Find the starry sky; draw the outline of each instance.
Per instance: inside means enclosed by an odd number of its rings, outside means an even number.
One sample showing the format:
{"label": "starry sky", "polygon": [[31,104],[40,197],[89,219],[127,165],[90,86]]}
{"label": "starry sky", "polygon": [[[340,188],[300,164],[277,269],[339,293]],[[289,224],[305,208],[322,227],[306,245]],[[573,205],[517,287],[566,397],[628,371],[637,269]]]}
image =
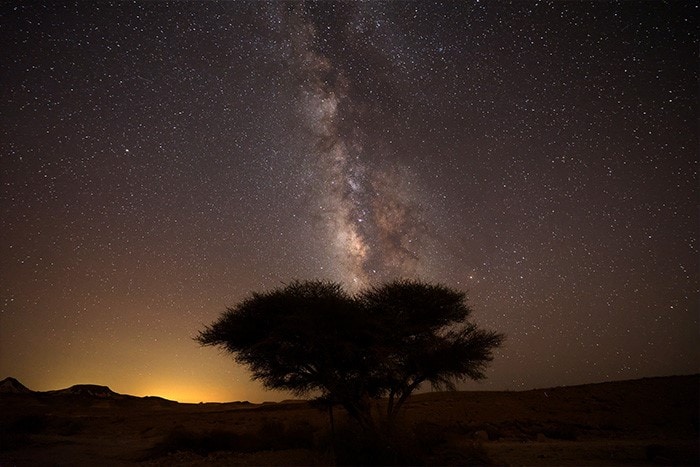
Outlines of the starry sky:
{"label": "starry sky", "polygon": [[511,390],[696,372],[700,370],[698,227],[698,7],[691,2],[239,2],[8,2],[0,4],[0,375],[15,377],[33,390],[50,390],[81,383],[104,384],[121,393],[162,396],[182,401],[281,400],[288,394],[266,392],[226,355],[192,341],[197,332],[251,292],[272,289],[298,278],[341,281],[349,291],[398,277],[419,278],[468,291],[475,323],[509,335],[483,382],[463,384],[464,389]]}

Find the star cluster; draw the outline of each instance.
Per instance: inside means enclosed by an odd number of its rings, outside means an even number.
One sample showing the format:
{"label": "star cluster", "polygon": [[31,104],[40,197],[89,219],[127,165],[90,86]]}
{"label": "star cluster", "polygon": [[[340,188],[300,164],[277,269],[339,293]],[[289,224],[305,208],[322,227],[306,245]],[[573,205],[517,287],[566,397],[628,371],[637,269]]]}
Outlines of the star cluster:
{"label": "star cluster", "polygon": [[181,400],[259,400],[286,397],[265,392],[226,356],[198,347],[191,339],[201,327],[250,293],[299,279],[340,280],[350,291],[396,277],[421,278],[468,291],[476,322],[509,335],[481,388],[516,389],[700,371],[698,262],[697,7],[689,2],[401,2],[117,2],[65,4],[7,2],[0,6],[2,104],[0,118],[0,377],[13,375],[33,389],[53,389],[79,383],[106,384],[119,392],[160,395]]}

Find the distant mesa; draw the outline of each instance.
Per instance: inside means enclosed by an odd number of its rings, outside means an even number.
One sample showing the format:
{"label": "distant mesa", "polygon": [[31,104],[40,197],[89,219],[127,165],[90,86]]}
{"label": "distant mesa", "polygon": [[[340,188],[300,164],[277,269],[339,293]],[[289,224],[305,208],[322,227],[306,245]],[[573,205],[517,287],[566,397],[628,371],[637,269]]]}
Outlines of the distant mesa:
{"label": "distant mesa", "polygon": [[14,378],[8,377],[1,381],[0,382],[0,394],[30,394],[34,392],[29,389]]}
{"label": "distant mesa", "polygon": [[105,386],[85,384],[75,385],[65,389],[47,391],[46,394],[55,395],[80,396],[86,396],[107,399],[124,398],[125,396],[112,391],[109,387]]}
{"label": "distant mesa", "polygon": [[86,384],[75,385],[68,388],[41,392],[31,390],[25,386],[16,379],[11,377],[8,377],[0,382],[0,394],[41,394],[51,396],[85,396],[95,398],[121,399],[127,396],[112,391],[109,387],[105,386]]}
{"label": "distant mesa", "polygon": [[119,404],[155,404],[163,406],[169,406],[179,403],[157,396],[150,396],[142,397],[117,393],[106,386],[90,384],[80,384],[63,389],[44,391],[34,391],[26,387],[15,378],[8,377],[0,382],[0,396],[10,398],[31,397],[42,403],[80,403],[105,404],[110,405],[114,403]]}
{"label": "distant mesa", "polygon": [[31,390],[14,378],[8,377],[0,382],[0,395],[33,395],[45,399],[61,399],[66,398],[92,400],[97,399],[108,400],[141,399],[167,403],[172,401],[158,397],[150,397],[142,398],[135,396],[126,395],[115,392],[106,386],[90,384],[82,384],[76,385],[63,389],[44,391],[35,391]]}

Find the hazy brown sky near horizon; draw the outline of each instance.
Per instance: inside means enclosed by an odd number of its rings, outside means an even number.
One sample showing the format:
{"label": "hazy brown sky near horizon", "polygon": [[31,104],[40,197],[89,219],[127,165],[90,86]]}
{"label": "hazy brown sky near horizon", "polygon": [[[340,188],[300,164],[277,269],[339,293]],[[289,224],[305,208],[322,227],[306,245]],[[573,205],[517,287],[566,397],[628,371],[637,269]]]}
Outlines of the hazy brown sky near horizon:
{"label": "hazy brown sky near horizon", "polygon": [[71,4],[4,2],[0,7],[0,89],[0,378],[12,375],[33,390],[50,390],[81,383],[103,384],[121,393],[158,395],[183,401],[274,400],[289,396],[264,392],[230,358],[191,340],[198,330],[250,293],[297,279],[331,279],[351,289],[397,277],[417,277],[468,291],[476,322],[509,335],[483,383],[464,388],[519,389],[700,371],[698,266],[697,5],[685,2],[401,2],[112,2]]}

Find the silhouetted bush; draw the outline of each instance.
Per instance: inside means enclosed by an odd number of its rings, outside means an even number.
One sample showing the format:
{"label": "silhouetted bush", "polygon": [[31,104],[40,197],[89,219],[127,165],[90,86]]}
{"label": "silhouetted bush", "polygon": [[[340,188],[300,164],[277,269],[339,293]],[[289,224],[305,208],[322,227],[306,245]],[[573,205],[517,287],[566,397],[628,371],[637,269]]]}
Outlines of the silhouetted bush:
{"label": "silhouetted bush", "polygon": [[0,432],[0,452],[9,451],[21,448],[32,444],[32,441],[29,435],[23,434],[12,433],[4,432]]}
{"label": "silhouetted bush", "polygon": [[9,431],[16,434],[37,434],[42,432],[48,427],[48,421],[46,416],[42,415],[26,415],[15,420],[10,426]]}
{"label": "silhouetted bush", "polygon": [[156,457],[180,451],[190,451],[205,456],[211,452],[220,451],[232,451],[249,452],[257,450],[258,447],[255,438],[249,434],[243,435],[236,433],[220,430],[212,430],[204,432],[198,432],[190,431],[181,427],[174,429],[161,441],[154,446],[149,453],[149,457]]}
{"label": "silhouetted bush", "polygon": [[260,445],[260,449],[269,450],[278,450],[302,448],[312,448],[314,443],[314,434],[316,429],[306,421],[288,425],[280,421],[268,419],[264,421],[257,434],[257,438]]}
{"label": "silhouetted bush", "polygon": [[29,414],[7,421],[0,426],[0,451],[8,451],[25,447],[33,443],[31,435],[43,433],[48,428],[48,420],[46,416],[42,415]]}
{"label": "silhouetted bush", "polygon": [[63,436],[72,436],[76,435],[80,433],[84,430],[85,426],[82,421],[74,420],[65,420],[58,424],[57,429],[57,433]]}
{"label": "silhouetted bush", "polygon": [[565,425],[553,425],[544,429],[542,432],[547,438],[557,440],[563,440],[572,441],[577,439],[577,434],[575,428],[571,426]]}
{"label": "silhouetted bush", "polygon": [[306,448],[312,448],[313,444],[315,428],[307,422],[286,426],[283,422],[275,420],[265,420],[258,430],[251,432],[244,432],[240,433],[222,430],[194,431],[181,427],[175,428],[150,450],[146,457],[150,458],[163,456],[175,452],[192,452],[204,456],[217,451],[249,452]]}
{"label": "silhouetted bush", "polygon": [[418,423],[413,428],[413,447],[423,454],[432,454],[441,446],[445,445],[447,442],[447,436],[445,428],[433,423]]}
{"label": "silhouetted bush", "polygon": [[422,465],[423,463],[418,457],[414,456],[402,449],[403,446],[398,446],[396,437],[390,441],[387,437],[374,435],[368,432],[353,426],[345,426],[336,431],[335,453],[337,465],[364,465],[368,466],[383,465]]}
{"label": "silhouetted bush", "polygon": [[465,442],[464,438],[445,430],[444,426],[431,423],[418,423],[410,429],[397,427],[391,436],[382,436],[372,435],[353,424],[343,425],[336,432],[335,452],[337,465],[488,465],[492,463],[486,452],[480,444],[472,442]]}
{"label": "silhouetted bush", "polygon": [[456,445],[446,445],[438,450],[435,454],[429,457],[426,462],[426,465],[471,465],[476,466],[493,465],[494,463],[480,443],[476,442],[469,442]]}

